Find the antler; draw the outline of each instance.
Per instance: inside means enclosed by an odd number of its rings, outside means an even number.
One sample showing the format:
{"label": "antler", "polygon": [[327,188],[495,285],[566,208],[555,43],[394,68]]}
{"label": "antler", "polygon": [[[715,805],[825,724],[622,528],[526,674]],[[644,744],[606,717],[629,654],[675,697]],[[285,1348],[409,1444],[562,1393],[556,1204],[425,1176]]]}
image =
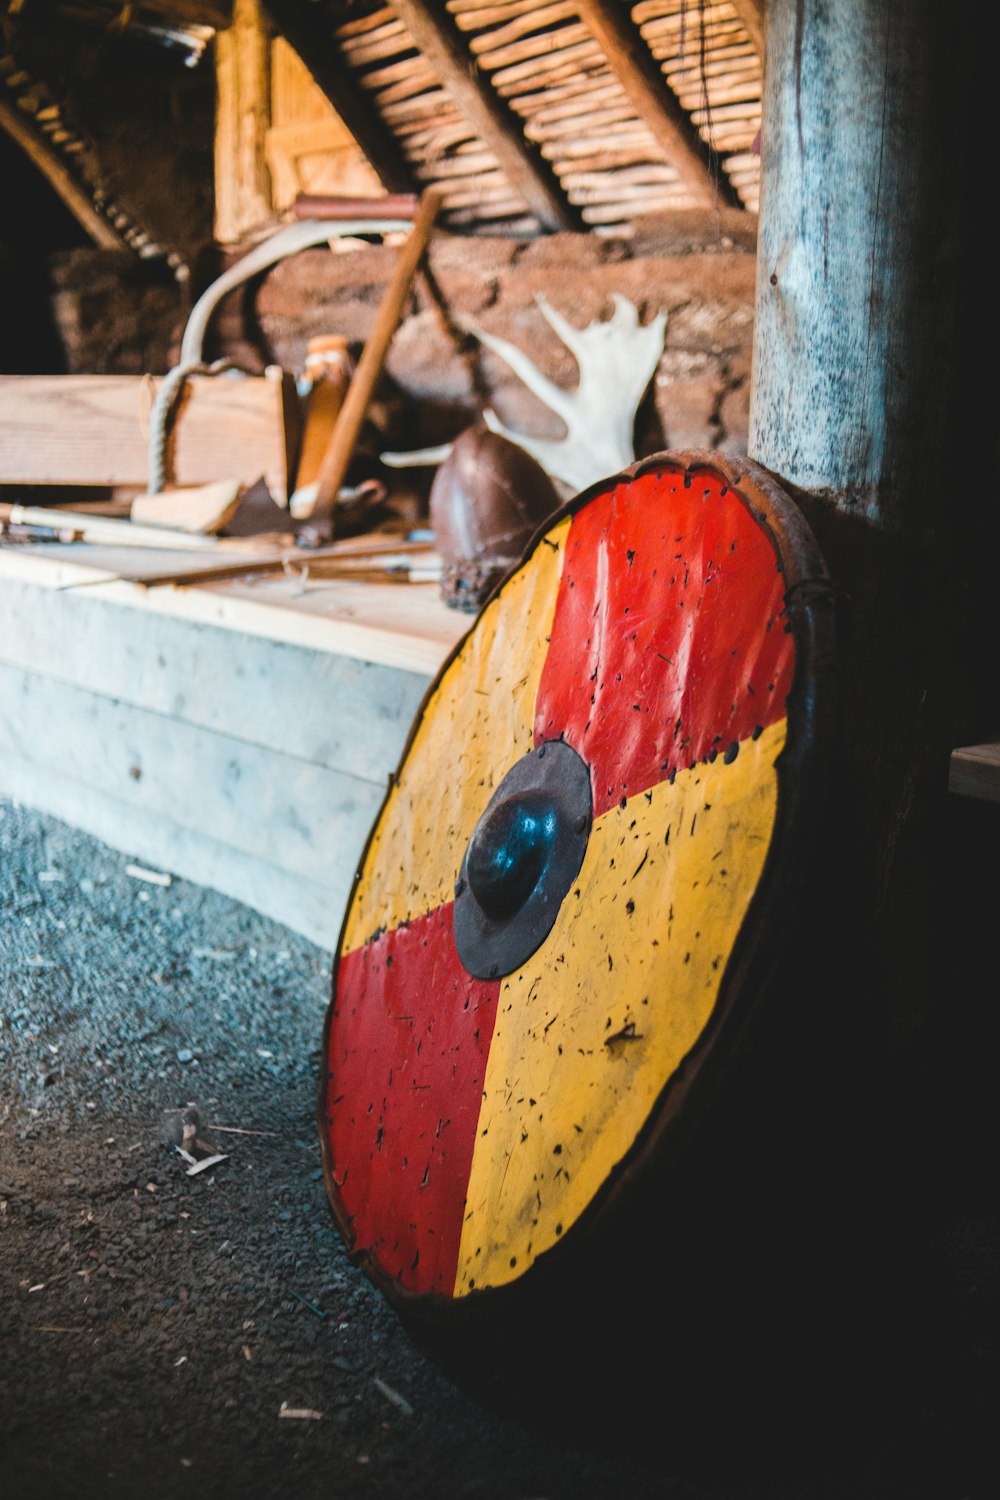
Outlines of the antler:
{"label": "antler", "polygon": [[575,358],[580,372],[577,388],[568,392],[544,376],[524,353],[506,340],[480,329],[470,329],[481,343],[500,356],[531,391],[560,418],[567,429],[562,439],[541,439],[511,431],[489,407],[484,412],[484,421],[493,430],[514,441],[534,456],[553,478],[563,481],[574,493],[620,469],[635,459],[633,433],[638,406],[662,355],[667,315],[661,311],[648,325],[640,325],[637,307],[620,293],[612,293],[615,309],[611,318],[576,330],[540,292],[535,299],[543,316]]}
{"label": "antler", "polygon": [[[491,407],[484,410],[484,422],[494,431],[515,442],[532,455],[552,477],[574,493],[628,465],[635,458],[633,432],[638,407],[662,355],[667,317],[663,310],[646,325],[640,324],[636,306],[618,292],[612,294],[615,307],[610,319],[596,321],[578,330],[539,292],[534,298],[547,322],[575,358],[580,373],[577,388],[567,391],[546,377],[523,351],[506,340],[468,323],[463,325],[486,347],[498,355],[529,390],[562,420],[567,434],[558,440],[537,438],[509,430]],[[447,446],[410,453],[383,453],[383,461],[394,466],[441,462],[449,450]]]}

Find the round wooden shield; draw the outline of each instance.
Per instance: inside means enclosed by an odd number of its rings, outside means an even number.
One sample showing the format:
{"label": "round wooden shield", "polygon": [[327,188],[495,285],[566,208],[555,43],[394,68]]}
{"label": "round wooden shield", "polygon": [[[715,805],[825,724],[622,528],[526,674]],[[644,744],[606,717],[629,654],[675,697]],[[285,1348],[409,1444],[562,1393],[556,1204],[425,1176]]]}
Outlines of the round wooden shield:
{"label": "round wooden shield", "polygon": [[568,1259],[628,1190],[658,1192],[670,1137],[703,1097],[711,1056],[734,1044],[745,1009],[809,868],[803,834],[820,789],[831,646],[827,571],[798,508],[757,465],[709,454],[657,454],[582,494],[553,517],[492,595],[430,688],[363,855],[337,947],[319,1109],[326,1184],[335,1219],[352,1255],[399,1309],[458,1319],[490,1297],[499,1306]]}

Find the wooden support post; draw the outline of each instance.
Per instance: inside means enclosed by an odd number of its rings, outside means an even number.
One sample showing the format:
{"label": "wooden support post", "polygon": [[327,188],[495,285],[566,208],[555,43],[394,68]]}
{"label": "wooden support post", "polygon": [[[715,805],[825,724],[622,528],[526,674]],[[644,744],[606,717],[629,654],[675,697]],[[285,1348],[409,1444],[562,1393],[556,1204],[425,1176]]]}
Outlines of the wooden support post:
{"label": "wooden support post", "polygon": [[215,238],[222,244],[234,243],[269,223],[272,217],[271,183],[266,158],[266,138],[270,120],[270,40],[263,22],[260,0],[234,0],[231,27],[216,36],[215,55],[217,99],[215,137]]}
{"label": "wooden support post", "polygon": [[608,64],[640,118],[647,126],[697,206],[709,207],[719,203],[734,207],[743,206],[710,149],[703,142],[667,82],[640,33],[622,6],[605,4],[605,0],[577,0],[577,12],[602,49]]}
{"label": "wooden support post", "polygon": [[[878,1240],[875,1227],[900,1232],[919,1201],[930,1202],[952,1164],[978,1136],[974,1054],[985,1052],[976,966],[989,965],[985,931],[972,931],[955,892],[962,889],[947,792],[951,751],[995,735],[995,627],[986,604],[995,567],[995,487],[988,466],[975,463],[977,384],[990,388],[970,354],[983,337],[981,303],[988,237],[977,220],[978,142],[971,111],[989,92],[976,86],[972,23],[939,0],[887,7],[878,0],[769,0],[749,450],[798,497],[820,542],[843,607],[838,657],[842,724],[825,846],[817,851],[817,935],[808,1003],[827,1017],[818,1046],[829,1114],[843,1114],[832,1101],[851,1097],[850,1131],[830,1130],[827,1159],[854,1195],[865,1181],[869,1197],[846,1208]],[[817,1150],[808,1169],[822,1176]]]}
{"label": "wooden support post", "polygon": [[941,493],[927,482],[946,451],[952,408],[943,398],[954,375],[958,280],[956,232],[961,208],[955,188],[961,144],[953,135],[956,114],[940,81],[952,52],[934,0],[889,11],[876,0],[845,0],[797,7],[788,0],[773,0],[769,10],[769,66],[762,125],[762,186],[750,427],[750,454],[798,486],[822,493],[890,532],[931,534],[940,520]]}

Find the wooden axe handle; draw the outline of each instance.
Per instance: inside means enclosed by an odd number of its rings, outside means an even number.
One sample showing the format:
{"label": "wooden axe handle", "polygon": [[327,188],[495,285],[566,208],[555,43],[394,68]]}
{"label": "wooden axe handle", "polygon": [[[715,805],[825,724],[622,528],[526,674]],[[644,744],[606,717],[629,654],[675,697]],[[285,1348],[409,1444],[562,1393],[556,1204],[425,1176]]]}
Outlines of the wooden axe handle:
{"label": "wooden axe handle", "polygon": [[317,477],[317,494],[309,520],[332,527],[337,498],[393,334],[398,324],[409,288],[439,212],[442,195],[439,189],[430,188],[422,195],[417,217],[401,249],[393,275],[385,292],[375,320],[348,388]]}

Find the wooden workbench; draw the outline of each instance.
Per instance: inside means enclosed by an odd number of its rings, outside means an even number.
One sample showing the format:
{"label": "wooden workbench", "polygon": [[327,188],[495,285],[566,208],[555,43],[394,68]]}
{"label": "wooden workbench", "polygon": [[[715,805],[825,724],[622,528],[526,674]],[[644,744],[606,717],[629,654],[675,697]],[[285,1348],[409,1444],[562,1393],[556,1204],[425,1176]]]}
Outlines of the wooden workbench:
{"label": "wooden workbench", "polygon": [[82,544],[0,548],[0,587],[4,624],[0,640],[0,791],[85,830],[147,865],[221,890],[332,950],[360,852],[429,680],[472,619],[443,605],[437,582],[383,583],[304,577],[301,569],[212,583],[148,588],[120,577],[204,565],[204,557]]}
{"label": "wooden workbench", "polygon": [[[122,578],[205,567],[205,555],[87,544],[0,548],[0,792],[53,815],[159,869],[222,890],[332,950],[361,849],[428,683],[472,619],[443,605],[437,583],[382,583],[308,576],[309,553],[287,573],[152,588]],[[951,755],[949,787],[956,794],[1000,802],[1000,743],[959,747]]]}

